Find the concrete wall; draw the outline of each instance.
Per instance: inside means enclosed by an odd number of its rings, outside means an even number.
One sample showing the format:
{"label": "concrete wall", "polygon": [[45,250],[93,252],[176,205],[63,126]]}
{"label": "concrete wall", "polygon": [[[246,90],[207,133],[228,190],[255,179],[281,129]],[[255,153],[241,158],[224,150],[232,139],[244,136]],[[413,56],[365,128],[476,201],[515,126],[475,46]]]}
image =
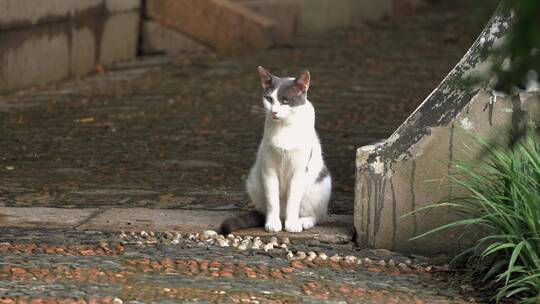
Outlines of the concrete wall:
{"label": "concrete wall", "polygon": [[483,50],[491,47],[503,37],[512,20],[507,11],[499,10],[478,39],[456,67],[422,104],[387,141],[373,145],[359,148],[357,152],[357,164],[354,223],[358,234],[358,242],[365,245],[404,252],[427,254],[431,255],[451,252],[459,248],[462,243],[475,238],[474,231],[469,240],[459,240],[462,231],[452,230],[412,242],[410,238],[454,220],[455,216],[442,209],[405,216],[409,212],[450,197],[455,197],[460,194],[444,182],[451,171],[450,162],[454,160],[472,160],[481,158],[483,154],[479,148],[468,150],[467,146],[473,147],[471,133],[487,139],[500,139],[502,133],[520,122],[517,113],[524,111],[526,120],[538,122],[540,118],[540,93],[524,93],[513,96],[495,98],[487,83],[484,87],[465,86],[463,76],[481,72],[489,61],[483,57]]}
{"label": "concrete wall", "polygon": [[66,0],[34,1],[30,0],[2,0],[0,6],[0,93],[29,86],[41,84],[73,76],[88,74],[99,63],[107,65],[116,61],[132,59],[136,54],[141,0],[82,0],[78,1]]}

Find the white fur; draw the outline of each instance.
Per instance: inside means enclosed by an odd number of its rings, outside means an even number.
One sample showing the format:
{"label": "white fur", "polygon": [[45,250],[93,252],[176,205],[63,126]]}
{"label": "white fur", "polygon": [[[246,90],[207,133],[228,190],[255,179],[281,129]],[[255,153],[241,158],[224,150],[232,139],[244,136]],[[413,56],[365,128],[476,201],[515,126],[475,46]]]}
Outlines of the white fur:
{"label": "white fur", "polygon": [[[266,215],[265,229],[270,232],[280,231],[284,227],[285,231],[297,233],[312,227],[326,219],[328,203],[331,195],[331,179],[329,175],[320,182],[315,182],[324,165],[320,143],[314,127],[315,115],[313,105],[308,101],[303,105],[296,107],[290,107],[286,105],[280,105],[277,101],[272,104],[263,99],[264,104],[267,111],[263,138],[258,150],[256,161],[249,174],[247,181],[247,191],[257,210]],[[271,112],[276,112],[276,118],[272,118]],[[276,99],[275,92],[271,96]]]}

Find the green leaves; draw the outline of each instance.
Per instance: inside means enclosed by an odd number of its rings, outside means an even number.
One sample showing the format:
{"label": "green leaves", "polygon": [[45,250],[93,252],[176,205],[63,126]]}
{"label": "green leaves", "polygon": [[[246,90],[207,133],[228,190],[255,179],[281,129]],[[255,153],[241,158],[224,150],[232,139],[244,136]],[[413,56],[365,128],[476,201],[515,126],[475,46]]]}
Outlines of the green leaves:
{"label": "green leaves", "polygon": [[460,197],[455,197],[450,201],[445,201],[427,206],[414,212],[422,212],[436,208],[447,208],[460,215],[462,219],[441,226],[415,237],[417,239],[446,229],[472,225],[485,230],[488,234],[478,240],[475,245],[463,251],[458,257],[465,257],[474,262],[472,270],[473,277],[480,277],[487,291],[493,292],[493,299],[498,302],[504,298],[517,299],[523,303],[540,303],[540,139],[537,132],[531,131],[515,145],[511,147],[491,144],[484,140],[477,138],[477,142],[486,152],[486,158],[478,162],[455,161],[452,165],[454,174],[448,179],[452,186],[467,194]]}

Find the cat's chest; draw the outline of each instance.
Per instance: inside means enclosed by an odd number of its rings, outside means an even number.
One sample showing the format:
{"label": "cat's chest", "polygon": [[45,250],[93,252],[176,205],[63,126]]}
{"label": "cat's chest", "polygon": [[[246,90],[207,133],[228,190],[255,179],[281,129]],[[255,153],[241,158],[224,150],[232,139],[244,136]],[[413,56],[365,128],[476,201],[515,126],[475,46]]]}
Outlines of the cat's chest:
{"label": "cat's chest", "polygon": [[282,129],[277,129],[272,132],[267,140],[270,146],[278,150],[288,151],[293,150],[306,150],[310,148],[313,136],[312,131],[299,128],[280,128]]}

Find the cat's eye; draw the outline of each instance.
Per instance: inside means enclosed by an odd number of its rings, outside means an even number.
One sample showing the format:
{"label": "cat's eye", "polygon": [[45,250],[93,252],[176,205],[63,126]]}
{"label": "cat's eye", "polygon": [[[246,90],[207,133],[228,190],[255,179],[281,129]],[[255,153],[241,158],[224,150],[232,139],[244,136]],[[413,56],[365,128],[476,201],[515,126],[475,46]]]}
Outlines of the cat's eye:
{"label": "cat's eye", "polygon": [[268,102],[272,103],[273,101],[272,97],[270,96],[266,96],[264,97]]}
{"label": "cat's eye", "polygon": [[289,100],[285,98],[282,100],[282,104],[286,105],[289,104]]}

